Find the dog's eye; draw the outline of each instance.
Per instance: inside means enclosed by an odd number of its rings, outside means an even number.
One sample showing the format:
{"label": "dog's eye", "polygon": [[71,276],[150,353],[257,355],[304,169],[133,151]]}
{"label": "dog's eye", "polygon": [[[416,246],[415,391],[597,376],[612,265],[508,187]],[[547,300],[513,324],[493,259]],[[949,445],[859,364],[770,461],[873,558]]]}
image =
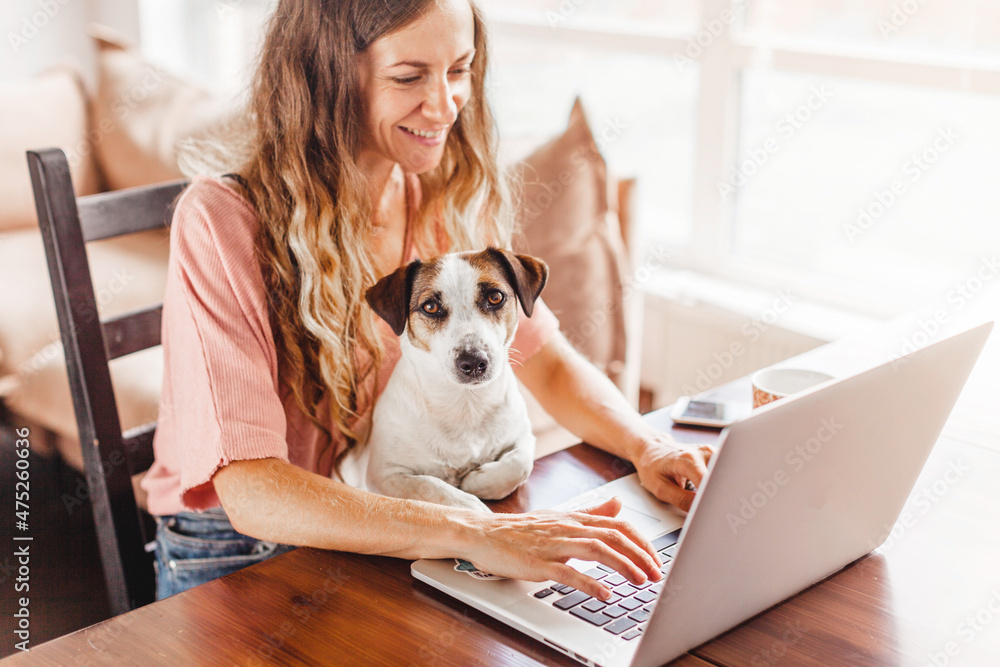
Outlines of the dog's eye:
{"label": "dog's eye", "polygon": [[433,315],[440,313],[440,306],[437,302],[433,301],[428,301],[423,304],[422,308],[425,313]]}
{"label": "dog's eye", "polygon": [[506,298],[503,292],[498,290],[494,290],[488,294],[487,299],[488,303],[492,306],[499,306],[503,304]]}

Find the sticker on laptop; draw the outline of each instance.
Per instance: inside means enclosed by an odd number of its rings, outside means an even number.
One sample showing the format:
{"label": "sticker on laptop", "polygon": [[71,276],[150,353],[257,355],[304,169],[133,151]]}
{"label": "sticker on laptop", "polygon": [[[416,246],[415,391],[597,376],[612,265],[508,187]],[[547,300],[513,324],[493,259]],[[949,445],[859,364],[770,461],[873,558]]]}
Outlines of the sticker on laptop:
{"label": "sticker on laptop", "polygon": [[456,564],[454,569],[459,572],[463,572],[476,579],[481,580],[503,580],[508,578],[481,571],[472,563],[462,559],[455,559]]}

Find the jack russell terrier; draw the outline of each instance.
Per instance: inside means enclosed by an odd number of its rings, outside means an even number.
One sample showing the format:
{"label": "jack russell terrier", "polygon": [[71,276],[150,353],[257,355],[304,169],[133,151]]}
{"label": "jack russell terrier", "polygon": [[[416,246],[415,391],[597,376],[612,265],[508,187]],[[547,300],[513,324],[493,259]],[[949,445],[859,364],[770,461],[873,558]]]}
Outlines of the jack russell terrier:
{"label": "jack russell terrier", "polygon": [[527,412],[507,355],[518,324],[517,302],[529,317],[548,277],[548,268],[542,260],[491,247],[483,251],[446,254],[427,261],[416,260],[385,277],[367,291],[366,301],[400,338],[401,357],[374,408],[369,443],[360,453],[346,457],[340,469],[345,482],[382,494],[490,512],[481,499],[499,499],[507,496],[526,480],[532,470],[535,442]]}

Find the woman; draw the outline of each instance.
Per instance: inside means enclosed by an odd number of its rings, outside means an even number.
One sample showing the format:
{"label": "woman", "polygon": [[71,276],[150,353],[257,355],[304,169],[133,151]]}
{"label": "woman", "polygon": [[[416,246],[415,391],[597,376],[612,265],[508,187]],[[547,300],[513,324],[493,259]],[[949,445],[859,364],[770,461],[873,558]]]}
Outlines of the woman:
{"label": "woman", "polygon": [[[154,465],[144,480],[150,512],[159,517],[157,544],[158,596],[163,597],[299,545],[407,558],[460,556],[495,574],[537,581],[554,579],[604,599],[609,589],[564,564],[571,557],[602,562],[636,583],[660,577],[655,551],[628,523],[614,518],[621,506],[615,499],[581,512],[492,515],[369,494],[336,481],[336,464],[349,448],[364,441],[373,404],[399,356],[398,343],[388,326],[364,305],[364,289],[412,258],[497,244],[509,248],[511,220],[506,186],[497,165],[494,123],[485,97],[486,41],[481,15],[467,0],[413,0],[409,2],[282,0],[270,25],[252,91],[247,127],[224,144],[230,178],[196,176],[177,205],[171,232],[172,249],[162,331],[166,365]],[[570,348],[541,301],[531,318],[522,317],[513,347],[520,352],[515,374],[555,418],[584,440],[634,462],[644,485],[661,499],[687,509],[695,494],[684,486],[701,482],[711,449],[687,450],[647,426],[605,377]]]}

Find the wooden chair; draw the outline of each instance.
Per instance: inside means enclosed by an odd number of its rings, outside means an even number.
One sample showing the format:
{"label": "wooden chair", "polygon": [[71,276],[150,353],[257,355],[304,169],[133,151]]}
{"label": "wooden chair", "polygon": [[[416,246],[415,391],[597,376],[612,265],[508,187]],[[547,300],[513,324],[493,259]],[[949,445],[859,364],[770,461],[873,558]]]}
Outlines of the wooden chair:
{"label": "wooden chair", "polygon": [[85,243],[168,226],[174,202],[187,183],[180,181],[76,198],[66,156],[60,148],[27,152],[38,217],[48,263],[87,478],[111,610],[117,615],[155,600],[155,578],[152,553],[145,546],[154,539],[152,519],[137,505],[131,477],[148,469],[153,461],[152,445],[155,423],[122,432],[109,366],[110,361],[160,344],[162,305],[100,321]]}

